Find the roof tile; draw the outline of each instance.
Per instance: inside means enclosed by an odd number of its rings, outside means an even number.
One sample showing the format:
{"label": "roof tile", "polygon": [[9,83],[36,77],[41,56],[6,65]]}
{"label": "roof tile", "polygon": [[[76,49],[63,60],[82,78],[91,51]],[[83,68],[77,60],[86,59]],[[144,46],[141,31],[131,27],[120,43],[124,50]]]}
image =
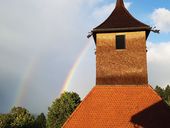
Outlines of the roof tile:
{"label": "roof tile", "polygon": [[[165,116],[168,120],[169,121],[168,126],[170,126],[170,110],[167,106],[167,104],[162,101],[162,100],[154,91],[149,85],[143,85],[139,86],[135,85],[119,86],[121,85],[114,86],[110,86],[106,85],[108,86],[95,86],[82,102],[66,122],[63,127],[64,128],[132,128],[137,127],[135,128],[145,127],[149,128],[153,122],[158,126],[155,122],[160,122],[154,120],[154,117],[159,117],[163,118]],[[157,113],[151,113],[155,108],[154,106],[161,106],[156,108]],[[145,119],[150,120],[150,123],[146,123]],[[165,111],[168,114],[164,114]],[[142,120],[140,117],[142,114]],[[144,116],[147,115],[144,119],[143,115]],[[162,109],[163,111],[160,110]],[[168,122],[163,122],[166,123]]]}

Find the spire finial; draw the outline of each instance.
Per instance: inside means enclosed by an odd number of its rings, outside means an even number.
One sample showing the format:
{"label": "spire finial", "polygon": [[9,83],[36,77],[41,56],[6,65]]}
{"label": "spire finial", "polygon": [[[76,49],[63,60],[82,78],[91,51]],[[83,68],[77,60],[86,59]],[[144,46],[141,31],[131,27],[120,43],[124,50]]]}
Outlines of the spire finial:
{"label": "spire finial", "polygon": [[124,6],[124,4],[123,0],[117,0],[116,5],[116,7]]}

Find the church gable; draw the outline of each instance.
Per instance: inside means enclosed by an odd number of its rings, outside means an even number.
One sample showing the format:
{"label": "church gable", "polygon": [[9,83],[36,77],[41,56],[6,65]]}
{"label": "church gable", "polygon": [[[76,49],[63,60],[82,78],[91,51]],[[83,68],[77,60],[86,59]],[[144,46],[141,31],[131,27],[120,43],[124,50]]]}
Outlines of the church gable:
{"label": "church gable", "polygon": [[108,19],[100,25],[92,30],[92,34],[94,38],[96,46],[96,85],[69,118],[64,125],[63,128],[170,128],[170,108],[158,95],[151,87],[148,83],[147,69],[146,52],[146,40],[151,30],[149,26],[139,21],[132,16],[127,10],[124,5],[123,0],[117,0],[116,6],[114,10]]}
{"label": "church gable", "polygon": [[166,103],[163,102],[161,98],[157,95],[149,85],[137,86],[136,85],[130,86],[122,86],[116,85],[118,86],[95,86],[74,112],[64,125],[63,128],[160,128],[161,124],[163,127],[165,122],[166,126],[170,126],[170,110]]}

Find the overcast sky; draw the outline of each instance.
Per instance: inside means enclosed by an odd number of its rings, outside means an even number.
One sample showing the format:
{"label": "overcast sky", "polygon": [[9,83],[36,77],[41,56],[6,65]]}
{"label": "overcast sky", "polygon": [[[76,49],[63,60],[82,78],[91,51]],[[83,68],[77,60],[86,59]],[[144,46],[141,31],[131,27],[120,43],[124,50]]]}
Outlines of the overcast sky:
{"label": "overcast sky", "polygon": [[[0,0],[0,113],[8,112],[12,106],[17,105],[25,107],[33,113],[47,112],[48,108],[54,99],[58,97],[68,75],[75,62],[79,59],[79,63],[69,84],[68,90],[70,90],[78,92],[82,98],[86,95],[95,84],[95,46],[92,38],[88,40],[86,37],[88,32],[105,20],[113,10],[115,5],[115,0],[35,0]],[[149,82],[152,86],[159,85],[163,87],[170,83],[170,13],[170,0],[125,0],[126,6],[132,15],[141,21],[151,26],[155,26],[161,30],[161,34],[157,34],[151,33],[147,42],[148,54],[148,64]]]}

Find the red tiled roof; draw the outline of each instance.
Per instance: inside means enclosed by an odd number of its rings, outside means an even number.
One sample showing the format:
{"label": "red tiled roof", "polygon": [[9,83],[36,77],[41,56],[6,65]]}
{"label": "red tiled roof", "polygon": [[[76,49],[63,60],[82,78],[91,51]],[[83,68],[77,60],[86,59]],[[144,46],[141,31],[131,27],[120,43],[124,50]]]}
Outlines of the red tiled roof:
{"label": "red tiled roof", "polygon": [[148,35],[149,34],[150,28],[151,27],[147,25],[134,18],[128,11],[125,7],[123,1],[124,0],[117,0],[116,6],[114,10],[110,16],[101,24],[95,28],[94,27],[93,32],[100,32],[117,31],[129,31],[133,30],[138,31],[136,30],[140,30],[144,31],[142,30],[148,31]]}
{"label": "red tiled roof", "polygon": [[135,128],[140,128],[144,127],[149,128],[161,125],[163,124],[163,123],[159,121],[162,119],[165,121],[167,118],[169,121],[164,122],[164,124],[168,124],[165,126],[170,126],[170,113],[169,109],[167,106],[151,87],[148,85],[144,85],[136,86],[138,85],[116,86],[110,86],[106,85],[108,86],[95,86],[82,102],[69,118],[64,125],[63,128],[132,128],[137,127]]}

